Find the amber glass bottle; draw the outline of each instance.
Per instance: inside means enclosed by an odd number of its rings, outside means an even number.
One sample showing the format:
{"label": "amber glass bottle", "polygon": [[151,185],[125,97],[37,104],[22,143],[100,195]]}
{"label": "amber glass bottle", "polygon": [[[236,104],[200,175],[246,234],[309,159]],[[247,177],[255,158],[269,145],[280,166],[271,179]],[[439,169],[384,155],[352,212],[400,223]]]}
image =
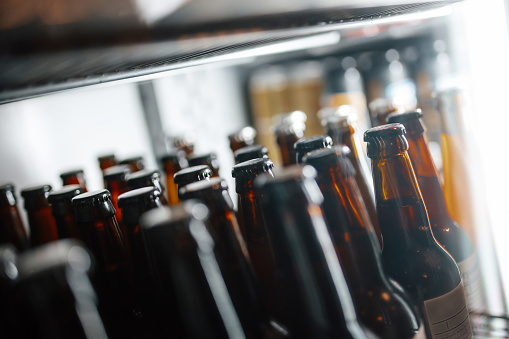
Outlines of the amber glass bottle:
{"label": "amber glass bottle", "polygon": [[176,338],[247,338],[247,333],[243,327],[229,293],[219,267],[220,258],[216,257],[215,250],[215,244],[205,225],[208,214],[207,208],[202,204],[192,201],[187,201],[177,206],[154,209],[145,213],[140,220],[144,240],[149,251],[153,286],[155,291],[159,298],[161,307],[158,311],[167,319],[166,323],[172,336]]}
{"label": "amber glass bottle", "polygon": [[108,335],[114,338],[130,338],[135,336],[137,323],[133,314],[134,304],[131,296],[132,286],[132,277],[130,269],[128,248],[125,242],[126,237],[122,232],[115,217],[115,211],[109,191],[105,189],[81,194],[73,198],[72,201],[76,216],[76,220],[80,229],[82,240],[95,257],[97,268],[96,278],[93,282],[99,296],[99,309],[104,320]]}
{"label": "amber glass bottle", "polygon": [[28,248],[29,244],[27,234],[20,215],[15,194],[15,188],[13,184],[9,183],[0,184],[0,244],[9,243],[15,246],[19,252],[23,251]]}
{"label": "amber glass bottle", "polygon": [[284,310],[291,337],[304,338],[366,338],[365,334],[357,320],[353,303],[319,206],[322,201],[322,196],[314,179],[316,173],[312,167],[292,166],[281,172],[274,179],[269,175],[262,176],[256,181],[257,191],[263,197],[259,203],[267,221],[267,227],[273,247],[280,280],[278,291],[281,295]]}
{"label": "amber glass bottle", "polygon": [[194,166],[205,165],[209,167],[211,169],[212,173],[211,177],[219,177],[219,168],[220,170],[219,162],[215,153],[209,153],[205,154],[199,155],[194,155],[190,157],[188,157],[188,160],[189,166]]}
{"label": "amber glass bottle", "polygon": [[296,164],[302,164],[303,160],[302,160],[305,155],[310,152],[316,150],[324,148],[331,148],[333,144],[332,138],[326,135],[313,136],[315,137],[305,138],[301,139],[294,144],[294,148],[296,153]]}
{"label": "amber glass bottle", "polygon": [[85,176],[84,177],[84,172],[81,168],[76,170],[68,171],[60,174],[61,180],[62,178],[62,185],[78,185],[82,187],[85,193],[86,192],[87,192]]}
{"label": "amber glass bottle", "polygon": [[114,154],[107,154],[98,157],[99,166],[102,172],[103,171],[110,167],[112,167],[118,164],[116,157]]}
{"label": "amber glass bottle", "polygon": [[[318,171],[317,182],[324,197],[323,210],[334,245],[353,299],[359,321],[369,328],[382,338],[412,338],[419,334],[420,320],[414,305],[410,300],[407,294],[391,283],[382,267],[380,247],[355,180],[355,171],[349,159],[349,148],[345,146],[336,146],[331,149],[324,149],[311,152],[304,158],[304,162],[313,166]],[[424,336],[422,328],[420,335]]]}
{"label": "amber glass bottle", "polygon": [[249,146],[238,149],[234,154],[235,160],[235,164],[249,160],[259,158],[268,157],[269,152],[267,147],[260,145],[251,145],[253,146]]}
{"label": "amber glass bottle", "polygon": [[366,162],[365,156],[357,136],[355,118],[353,115],[344,116],[338,115],[331,115],[322,121],[326,133],[331,136],[335,145],[343,144],[350,148],[350,160],[355,170],[355,178],[363,200],[365,204],[372,224],[376,233],[381,249],[383,246],[383,241],[381,232],[378,223],[378,219],[375,206],[373,185],[371,173]]}
{"label": "amber glass bottle", "polygon": [[230,143],[230,148],[233,153],[242,148],[253,145],[255,141],[256,134],[257,134],[256,130],[253,127],[247,126],[238,131],[229,135],[228,134],[228,138]]}
{"label": "amber glass bottle", "polygon": [[58,240],[58,234],[55,221],[51,214],[51,208],[47,201],[47,197],[52,188],[50,185],[41,185],[21,190],[21,194],[24,199],[24,206],[28,216],[30,232],[30,243],[32,247],[38,246],[53,241]]}
{"label": "amber glass bottle", "polygon": [[116,165],[118,166],[111,167],[103,171],[104,188],[110,192],[111,196],[111,200],[113,205],[116,212],[116,217],[122,228],[122,217],[121,212],[118,207],[118,196],[128,191],[127,178],[132,173],[131,168],[127,165]]}
{"label": "amber glass bottle", "polygon": [[97,297],[89,279],[92,269],[93,260],[79,242],[68,240],[63,240],[45,245],[21,255],[17,263],[18,277],[13,293],[18,303],[23,304],[23,313],[18,315],[23,318],[17,338],[62,339],[68,338],[85,339],[108,339],[107,334],[97,308]]}
{"label": "amber glass bottle", "polygon": [[122,160],[117,164],[122,165],[128,165],[132,173],[143,170],[145,167],[144,161],[143,157],[139,156],[136,156],[128,158]]}
{"label": "amber glass bottle", "polygon": [[157,188],[161,193],[159,198],[160,202],[164,205],[168,205],[167,199],[164,194],[165,192],[165,188],[161,181],[161,176],[159,170],[151,170],[153,171],[146,170],[142,170],[135,173],[130,174],[127,178],[127,184],[130,190],[146,187],[152,186]]}
{"label": "amber glass bottle", "polygon": [[174,175],[174,180],[180,195],[180,189],[186,185],[197,181],[204,180],[210,180],[212,172],[208,166],[204,165],[199,165],[201,166],[196,166],[188,167],[178,172]]}
{"label": "amber glass bottle", "polygon": [[174,181],[174,177],[175,173],[176,173],[184,168],[188,167],[188,163],[186,157],[185,159],[186,153],[183,151],[176,151],[171,153],[166,154],[160,158],[162,164],[166,179],[166,185],[168,201],[169,205],[175,205],[179,203],[178,192],[177,186]]}
{"label": "amber glass bottle", "polygon": [[433,161],[425,133],[426,129],[421,119],[423,114],[419,111],[415,111],[398,114],[390,114],[387,122],[394,123],[400,123],[404,125],[409,146],[408,152],[422,193],[434,237],[451,255],[455,260],[460,270],[467,295],[468,308],[469,312],[482,312],[485,308],[481,276],[474,247],[466,232],[451,218],[448,212],[438,172]]}
{"label": "amber glass bottle", "polygon": [[78,185],[68,185],[59,190],[53,191],[49,194],[47,199],[51,207],[52,214],[55,220],[59,239],[72,238],[77,239],[81,239],[80,231],[77,225],[76,218],[72,204],[72,198],[85,192],[82,187]]}
{"label": "amber glass bottle", "polygon": [[405,137],[405,127],[400,124],[390,124],[367,130],[364,135],[364,140],[368,142],[368,155],[372,160],[372,166],[378,216],[384,240],[382,255],[384,266],[388,275],[402,286],[410,295],[417,306],[424,321],[427,338],[441,338],[446,335],[450,338],[471,338],[472,334],[466,302],[465,292],[458,267],[451,256],[438,244],[433,236],[424,202],[407,152],[408,143]]}
{"label": "amber glass bottle", "polygon": [[274,126],[274,130],[276,141],[279,147],[283,166],[285,167],[296,163],[296,154],[293,147],[295,143],[304,136],[306,116],[304,112],[296,111],[294,112],[285,114],[281,114],[274,117],[275,122]]}

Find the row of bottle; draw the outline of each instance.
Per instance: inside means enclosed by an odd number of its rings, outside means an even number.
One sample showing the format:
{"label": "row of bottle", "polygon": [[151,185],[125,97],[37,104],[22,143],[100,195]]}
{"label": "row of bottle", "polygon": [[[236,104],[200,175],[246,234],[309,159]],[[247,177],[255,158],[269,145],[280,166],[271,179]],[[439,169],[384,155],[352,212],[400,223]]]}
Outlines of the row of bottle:
{"label": "row of bottle", "polygon": [[[169,336],[174,330],[191,337],[330,337],[335,335],[357,337],[376,335],[386,338],[414,337],[424,330],[429,338],[448,336],[455,338],[469,337],[471,333],[463,287],[456,263],[443,248],[449,252],[459,265],[466,288],[469,312],[483,312],[482,287],[476,269],[475,252],[468,238],[447,214],[438,176],[429,153],[419,111],[390,116],[389,122],[402,122],[409,130],[406,139],[403,125],[389,125],[369,130],[365,135],[372,164],[377,207],[376,212],[369,177],[362,176],[362,161],[353,138],[353,129],[346,116],[330,115],[325,125],[330,135],[292,141],[296,114],[287,115],[276,130],[283,159],[288,159],[287,168],[274,178],[273,165],[262,146],[245,147],[234,152],[240,161],[246,155],[256,159],[239,162],[232,170],[240,200],[236,219],[225,182],[219,178],[210,179],[214,165],[193,166],[175,171],[173,178],[168,178],[168,199],[171,204],[170,184],[177,185],[177,200],[200,199],[210,211],[196,203],[161,210],[163,189],[157,172],[142,171],[137,175],[146,179],[143,184],[158,187],[137,189],[114,197],[119,185],[110,185],[108,190],[85,193],[80,186],[69,186],[48,196],[66,196],[67,207],[57,207],[56,198],[49,198],[53,208],[69,215],[74,211],[77,235],[94,255],[98,268],[93,282],[99,296],[99,311],[111,337]],[[103,170],[106,183],[110,177],[126,178],[128,170],[120,166]],[[178,152],[161,159],[166,162],[182,164],[183,154]],[[45,223],[34,228],[29,217],[33,237],[38,230],[51,228],[47,214]],[[12,198],[12,186],[6,185],[1,191]],[[158,209],[143,216],[140,228],[139,216],[152,207]],[[295,162],[308,164],[315,168],[290,166]],[[347,144],[350,149],[332,144]],[[201,159],[211,162],[210,156]]]}

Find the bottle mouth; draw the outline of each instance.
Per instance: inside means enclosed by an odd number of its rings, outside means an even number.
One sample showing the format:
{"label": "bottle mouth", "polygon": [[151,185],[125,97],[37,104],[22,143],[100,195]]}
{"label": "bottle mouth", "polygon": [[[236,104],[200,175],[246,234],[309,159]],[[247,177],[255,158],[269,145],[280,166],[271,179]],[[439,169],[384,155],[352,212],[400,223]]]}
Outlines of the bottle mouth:
{"label": "bottle mouth", "polygon": [[416,110],[414,111],[410,111],[402,113],[394,113],[390,114],[387,118],[387,123],[399,123],[405,125],[406,135],[419,135],[425,133],[426,129],[421,119],[423,116],[420,110]]}
{"label": "bottle mouth", "polygon": [[388,124],[369,129],[364,134],[364,139],[367,143],[367,156],[372,159],[386,157],[399,154],[408,150],[408,142],[405,136],[406,131],[404,125],[398,123],[396,124]]}

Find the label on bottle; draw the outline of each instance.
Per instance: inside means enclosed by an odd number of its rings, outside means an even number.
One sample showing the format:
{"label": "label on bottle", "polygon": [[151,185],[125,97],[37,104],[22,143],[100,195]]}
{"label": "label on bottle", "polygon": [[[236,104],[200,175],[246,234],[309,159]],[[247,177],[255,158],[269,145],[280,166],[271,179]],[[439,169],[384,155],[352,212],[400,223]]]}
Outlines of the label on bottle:
{"label": "label on bottle", "polygon": [[467,307],[469,312],[482,312],[486,309],[485,305],[483,293],[482,279],[479,267],[476,253],[474,252],[471,256],[461,262],[457,262],[460,272],[462,276],[467,300]]}
{"label": "label on bottle", "polygon": [[426,317],[431,335],[431,339],[467,339],[473,336],[469,319],[469,315],[466,304],[466,297],[462,281],[458,286],[451,291],[439,297],[433,299],[425,300],[424,305]]}

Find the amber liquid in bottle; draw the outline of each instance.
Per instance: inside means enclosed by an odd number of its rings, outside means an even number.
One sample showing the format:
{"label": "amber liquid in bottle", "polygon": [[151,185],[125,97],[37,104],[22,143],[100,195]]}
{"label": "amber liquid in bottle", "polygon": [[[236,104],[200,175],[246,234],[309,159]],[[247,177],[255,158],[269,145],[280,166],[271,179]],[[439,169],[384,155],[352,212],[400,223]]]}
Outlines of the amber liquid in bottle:
{"label": "amber liquid in bottle", "polygon": [[170,153],[161,157],[161,161],[163,166],[164,173],[165,173],[168,202],[169,205],[175,205],[179,203],[178,190],[176,183],[174,181],[174,175],[179,171],[188,166],[187,160],[185,158],[185,151],[176,151],[178,152]]}

